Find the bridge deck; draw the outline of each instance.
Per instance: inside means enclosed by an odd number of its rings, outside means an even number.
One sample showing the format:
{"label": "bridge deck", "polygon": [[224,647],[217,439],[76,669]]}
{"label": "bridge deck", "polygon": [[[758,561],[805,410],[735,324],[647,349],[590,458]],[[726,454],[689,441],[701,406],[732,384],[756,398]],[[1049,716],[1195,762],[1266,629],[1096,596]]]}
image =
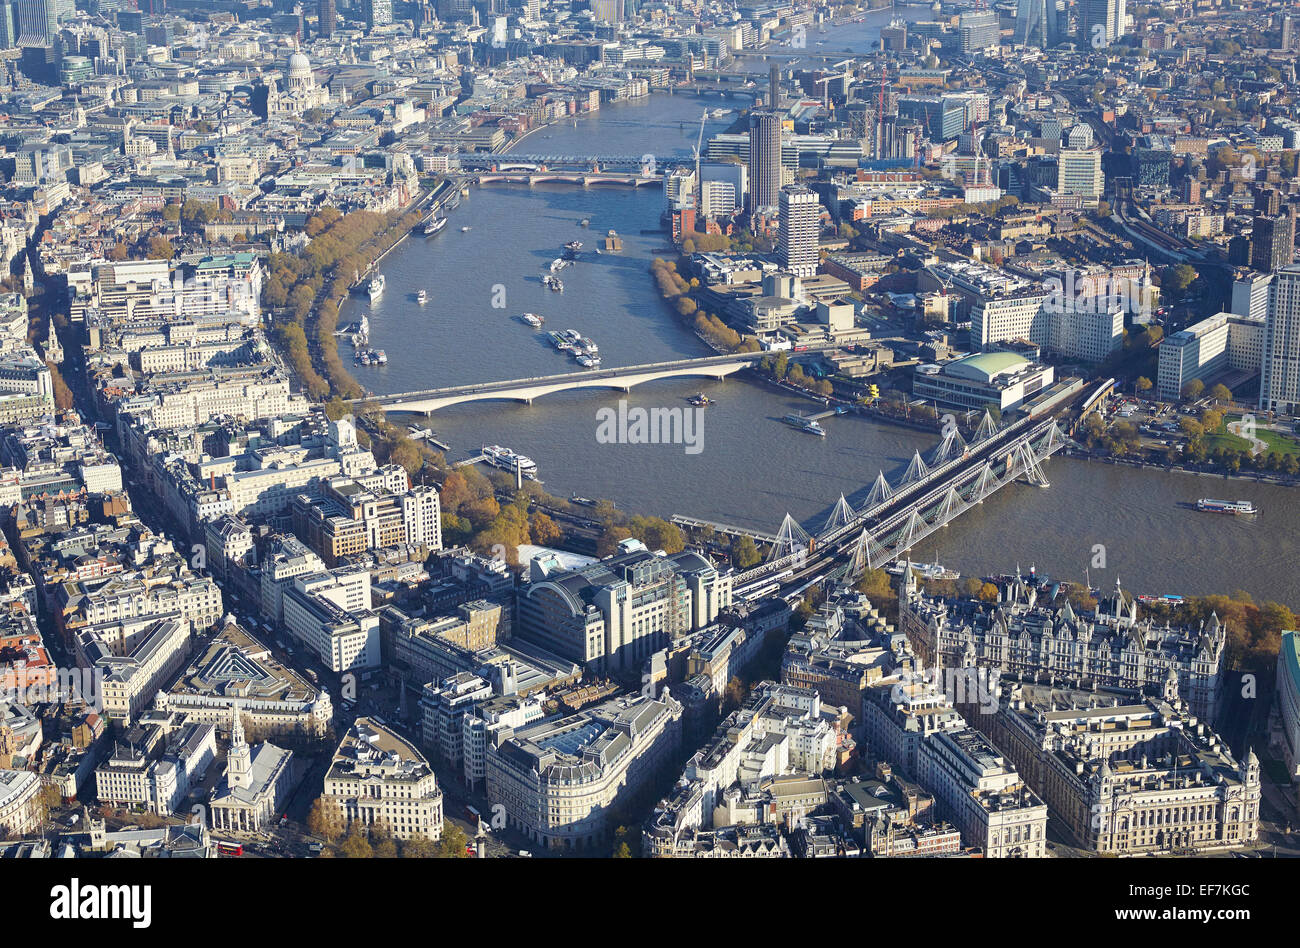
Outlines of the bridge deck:
{"label": "bridge deck", "polygon": [[669,519],[676,525],[693,529],[711,529],[716,533],[729,536],[748,536],[758,542],[773,544],[777,541],[777,537],[773,534],[718,522],[675,514]]}

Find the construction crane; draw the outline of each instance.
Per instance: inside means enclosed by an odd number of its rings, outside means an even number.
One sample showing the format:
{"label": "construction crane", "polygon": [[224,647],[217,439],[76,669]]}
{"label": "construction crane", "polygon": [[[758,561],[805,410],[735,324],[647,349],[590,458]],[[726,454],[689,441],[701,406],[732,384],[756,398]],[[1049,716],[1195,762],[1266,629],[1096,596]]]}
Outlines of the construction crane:
{"label": "construction crane", "polygon": [[814,85],[821,85],[822,89],[822,103],[824,108],[829,112],[828,95],[828,86],[829,82],[838,77],[830,76],[821,78],[814,79]]}
{"label": "construction crane", "polygon": [[[702,113],[699,132],[696,143],[693,149],[695,179],[694,186],[702,197],[702,185],[700,179],[700,154],[702,146],[702,140],[706,122],[710,113],[705,109]],[[700,206],[700,202],[697,198],[696,205],[698,211]]]}

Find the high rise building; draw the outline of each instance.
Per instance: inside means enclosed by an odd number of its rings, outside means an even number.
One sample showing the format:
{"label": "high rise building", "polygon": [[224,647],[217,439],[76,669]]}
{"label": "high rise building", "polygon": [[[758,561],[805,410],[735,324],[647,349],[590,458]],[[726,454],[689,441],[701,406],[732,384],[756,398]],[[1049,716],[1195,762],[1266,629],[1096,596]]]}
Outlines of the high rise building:
{"label": "high rise building", "polygon": [[1124,21],[1127,17],[1125,0],[1081,0],[1077,7],[1079,27],[1078,40],[1082,47],[1095,49],[1110,46],[1124,35]]}
{"label": "high rise building", "polygon": [[1063,149],[1059,151],[1057,190],[1062,195],[1080,195],[1086,203],[1095,204],[1103,194],[1104,180],[1101,163],[1101,151],[1094,149]]}
{"label": "high rise building", "polygon": [[6,0],[0,4],[0,49],[7,49],[14,48],[18,43],[18,29],[16,12],[13,3]]}
{"label": "high rise building", "polygon": [[769,94],[768,109],[775,110],[779,108],[780,96],[780,70],[778,64],[771,64],[769,67]]}
{"label": "high rise building", "polygon": [[1018,0],[1014,42],[1019,45],[1044,49],[1051,47],[1059,41],[1057,30],[1058,15],[1053,0]]}
{"label": "high rise building", "polygon": [[368,30],[391,24],[393,20],[393,11],[392,0],[364,0],[363,9],[366,26]]}
{"label": "high rise building", "polygon": [[999,14],[992,10],[976,10],[962,13],[959,18],[958,31],[961,51],[963,55],[981,52],[990,47],[997,47],[1000,43]]}
{"label": "high rise building", "polygon": [[809,277],[815,275],[819,264],[819,229],[820,207],[817,194],[808,188],[797,185],[790,185],[781,189],[779,196],[779,242],[780,260],[784,269],[800,277]]}
{"label": "high rise building", "polygon": [[1300,265],[1290,265],[1277,270],[1270,285],[1265,327],[1259,406],[1260,410],[1294,412],[1300,405]]}
{"label": "high rise building", "polygon": [[318,0],[318,24],[317,31],[319,36],[325,38],[332,36],[336,23],[336,15],[335,0]]}
{"label": "high rise building", "polygon": [[1251,268],[1264,272],[1274,272],[1293,263],[1295,242],[1295,220],[1290,214],[1280,214],[1273,216],[1256,216],[1253,223],[1251,250]]}
{"label": "high rise building", "polygon": [[57,21],[57,0],[18,0],[17,8],[19,33],[18,46],[48,46],[52,44],[58,32]]}
{"label": "high rise building", "polygon": [[749,173],[751,184],[751,214],[763,208],[777,207],[781,181],[781,124],[779,116],[772,112],[755,112],[750,115],[749,142]]}

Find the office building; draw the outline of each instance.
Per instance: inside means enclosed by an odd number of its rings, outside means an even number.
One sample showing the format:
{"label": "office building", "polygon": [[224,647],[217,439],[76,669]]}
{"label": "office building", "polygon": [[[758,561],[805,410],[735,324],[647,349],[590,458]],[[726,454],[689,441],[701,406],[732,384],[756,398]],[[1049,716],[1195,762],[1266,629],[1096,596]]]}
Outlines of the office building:
{"label": "office building", "polygon": [[1056,184],[1057,192],[1063,195],[1076,195],[1082,197],[1085,205],[1096,205],[1104,192],[1104,177],[1100,150],[1088,148],[1084,149],[1063,148],[1059,152],[1057,166],[1058,175]]}
{"label": "office building", "polygon": [[345,828],[358,827],[361,833],[382,832],[404,841],[420,836],[435,841],[441,838],[443,823],[443,796],[431,767],[415,747],[374,718],[360,717],[354,722],[342,740],[325,775],[322,799],[341,814]]}
{"label": "office building", "polygon": [[188,721],[207,723],[220,727],[230,721],[232,713],[239,713],[244,728],[255,739],[319,739],[325,735],[334,716],[329,691],[310,682],[303,674],[276,659],[270,647],[262,643],[233,621],[229,621],[170,687],[157,693],[154,709],[178,712]]}
{"label": "office building", "polygon": [[14,3],[9,0],[0,3],[0,49],[12,49],[18,45],[19,33],[18,19]]}
{"label": "office building", "polygon": [[335,0],[318,0],[318,20],[317,33],[322,38],[328,38],[333,35],[336,25],[336,9]]}
{"label": "office building", "polygon": [[58,0],[18,0],[17,7],[19,34],[18,45],[28,47],[50,47],[58,34]]}
{"label": "office building", "polygon": [[1265,324],[1259,409],[1294,413],[1300,406],[1300,265],[1291,265],[1277,271],[1270,285],[1268,306]]}
{"label": "office building", "polygon": [[1081,0],[1077,7],[1079,28],[1078,39],[1080,46],[1086,49],[1098,49],[1113,45],[1124,35],[1126,15],[1125,0]]}
{"label": "office building", "polygon": [[1251,267],[1261,272],[1274,272],[1293,263],[1295,252],[1295,219],[1288,213],[1272,216],[1255,216],[1251,236]]}
{"label": "office building", "polygon": [[749,142],[750,214],[777,208],[782,180],[781,157],[781,121],[777,114],[770,112],[755,112],[750,115]]}
{"label": "office building", "polygon": [[959,14],[958,35],[962,55],[968,55],[980,53],[991,47],[1000,46],[999,14],[994,10],[975,10]]}
{"label": "office building", "polygon": [[779,258],[783,269],[800,277],[811,277],[816,274],[820,260],[820,206],[817,194],[807,187],[791,185],[782,188],[779,194]]}
{"label": "office building", "polygon": [[392,0],[363,0],[362,9],[367,30],[372,30],[376,28],[388,25],[393,22],[393,9]]}
{"label": "office building", "polygon": [[1046,49],[1056,44],[1059,40],[1057,29],[1057,14],[1053,0],[1018,0],[1014,39],[1017,45]]}
{"label": "office building", "polygon": [[553,557],[536,557],[530,565],[530,582],[519,594],[518,634],[559,656],[604,673],[639,669],[645,660],[682,634],[704,628],[731,605],[731,572],[721,573],[710,561],[691,551],[662,556],[650,552],[640,541],[629,539],[620,543],[620,553],[576,570],[563,569]]}
{"label": "office building", "polygon": [[986,858],[1040,858],[1046,854],[1047,805],[1026,783],[1013,764],[979,732],[965,726],[956,729],[936,731],[919,745],[917,781],[933,795],[939,815],[957,828],[965,846],[979,849]]}
{"label": "office building", "polygon": [[1193,714],[1178,694],[1176,676],[1171,672],[1159,693],[1143,695],[1023,683],[1003,684],[995,713],[973,714],[969,718],[998,746],[1061,821],[1076,847],[1102,854],[1188,853],[1236,847],[1252,843],[1257,839],[1261,793],[1259,761],[1252,749],[1239,764],[1221,738]]}
{"label": "office building", "polygon": [[666,776],[680,749],[682,706],[667,694],[657,701],[643,696],[621,697],[565,716],[499,732],[498,741],[487,748],[486,795],[504,806],[508,824],[547,849],[580,850],[607,845],[615,828],[615,815],[631,800]]}

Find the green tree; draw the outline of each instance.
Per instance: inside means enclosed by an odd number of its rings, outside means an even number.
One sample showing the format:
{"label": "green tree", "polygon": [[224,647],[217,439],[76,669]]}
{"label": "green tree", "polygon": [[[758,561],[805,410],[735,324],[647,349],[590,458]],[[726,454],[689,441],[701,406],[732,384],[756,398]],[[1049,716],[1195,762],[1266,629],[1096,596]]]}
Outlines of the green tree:
{"label": "green tree", "polygon": [[1136,391],[1140,393],[1144,393],[1150,391],[1153,386],[1152,380],[1144,376],[1139,376],[1135,383]]}
{"label": "green tree", "polygon": [[1209,394],[1212,399],[1221,402],[1230,402],[1232,399],[1232,392],[1224,385],[1220,383],[1212,387]]}
{"label": "green tree", "polygon": [[733,565],[739,569],[747,569],[759,563],[761,558],[755,543],[751,536],[742,535],[733,539],[731,543],[731,554]]}
{"label": "green tree", "polygon": [[1189,401],[1194,401],[1200,398],[1204,390],[1204,384],[1202,380],[1198,379],[1193,379],[1183,386],[1182,393],[1183,398]]}
{"label": "green tree", "polygon": [[449,821],[444,821],[443,833],[438,845],[438,854],[440,858],[466,858],[466,848],[470,842],[467,836],[456,824]]}

